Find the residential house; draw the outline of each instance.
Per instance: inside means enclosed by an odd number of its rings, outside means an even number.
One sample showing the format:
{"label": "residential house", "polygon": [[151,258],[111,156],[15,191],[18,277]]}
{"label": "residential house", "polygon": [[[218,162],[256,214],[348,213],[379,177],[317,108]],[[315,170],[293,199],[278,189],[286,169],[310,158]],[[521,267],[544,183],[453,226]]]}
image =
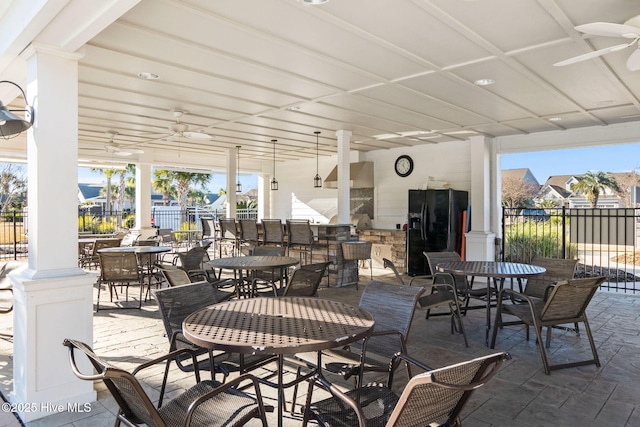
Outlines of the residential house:
{"label": "residential house", "polygon": [[[542,186],[539,194],[535,199],[537,205],[543,200],[551,200],[555,202],[558,207],[579,208],[587,208],[591,207],[585,196],[579,193],[573,192],[573,185],[580,181],[581,175],[558,175],[554,176],[550,176]],[[619,186],[623,190],[620,194],[608,187],[599,195],[597,206],[599,208],[618,208],[630,206],[632,202],[624,195],[629,194],[628,188],[635,188],[630,178],[636,176],[631,172],[626,172],[622,173],[609,173],[617,181]]]}

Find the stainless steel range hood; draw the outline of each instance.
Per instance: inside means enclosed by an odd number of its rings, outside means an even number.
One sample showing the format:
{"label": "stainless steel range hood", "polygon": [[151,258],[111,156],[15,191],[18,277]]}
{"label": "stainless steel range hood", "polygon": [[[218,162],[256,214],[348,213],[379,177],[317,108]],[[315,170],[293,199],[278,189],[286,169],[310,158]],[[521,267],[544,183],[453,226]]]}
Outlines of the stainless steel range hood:
{"label": "stainless steel range hood", "polygon": [[[350,175],[349,188],[374,188],[374,181],[373,162],[366,161],[364,162],[360,162],[350,163]],[[336,165],[324,181],[323,188],[337,188],[338,184],[338,171]]]}

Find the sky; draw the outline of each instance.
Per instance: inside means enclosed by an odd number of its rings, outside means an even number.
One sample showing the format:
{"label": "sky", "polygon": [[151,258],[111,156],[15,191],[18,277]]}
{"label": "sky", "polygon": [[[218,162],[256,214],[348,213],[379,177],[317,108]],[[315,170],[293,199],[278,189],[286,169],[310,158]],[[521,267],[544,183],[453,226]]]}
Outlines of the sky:
{"label": "sky", "polygon": [[[616,172],[625,172],[640,168],[640,143],[632,144],[609,145],[597,147],[545,151],[502,155],[501,160],[502,169],[529,168],[541,185],[552,175],[565,175],[582,174],[588,171]],[[79,168],[78,179],[80,183],[105,183],[104,175],[84,168]],[[214,174],[208,186],[209,192],[217,194],[221,188],[226,188],[226,176],[221,174]],[[241,175],[240,180],[243,186],[243,192],[257,188],[257,174]]]}
{"label": "sky", "polygon": [[595,147],[513,154],[501,155],[501,169],[529,168],[539,183],[543,184],[552,175],[565,175],[582,174],[589,171],[598,171],[615,173],[631,171],[640,167],[640,143],[634,144],[624,144]]}

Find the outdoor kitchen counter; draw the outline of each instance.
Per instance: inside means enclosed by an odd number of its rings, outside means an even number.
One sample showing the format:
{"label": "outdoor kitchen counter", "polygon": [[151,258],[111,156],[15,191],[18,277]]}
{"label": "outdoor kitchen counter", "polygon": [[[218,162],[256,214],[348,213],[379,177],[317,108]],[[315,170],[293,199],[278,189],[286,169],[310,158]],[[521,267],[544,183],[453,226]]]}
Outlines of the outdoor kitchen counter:
{"label": "outdoor kitchen counter", "polygon": [[392,261],[400,272],[405,272],[406,268],[406,231],[395,229],[371,229],[367,230],[358,230],[359,240],[368,241],[372,242],[372,261],[374,266],[378,268],[383,268],[382,258],[386,258]]}

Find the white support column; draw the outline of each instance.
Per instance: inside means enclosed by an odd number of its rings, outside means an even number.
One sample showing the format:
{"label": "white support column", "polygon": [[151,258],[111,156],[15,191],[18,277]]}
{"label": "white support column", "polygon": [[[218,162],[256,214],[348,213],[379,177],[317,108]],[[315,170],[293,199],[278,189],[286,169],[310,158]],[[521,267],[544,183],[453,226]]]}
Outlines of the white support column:
{"label": "white support column", "polygon": [[495,257],[494,246],[495,234],[491,232],[490,226],[491,214],[491,151],[492,139],[481,137],[473,137],[471,141],[470,159],[471,169],[471,231],[466,234],[466,260],[487,260],[492,261]]}
{"label": "white support column", "polygon": [[271,174],[259,173],[258,176],[258,222],[265,218],[271,218],[271,193],[270,186]]}
{"label": "white support column", "polygon": [[136,167],[135,178],[136,176],[135,187],[136,197],[135,202],[136,206],[135,227],[135,232],[144,235],[153,234],[154,230],[151,223],[151,186],[152,181],[151,170],[152,168],[151,161],[153,154],[151,150],[145,149],[143,154],[138,154],[138,161],[135,163]]}
{"label": "white support column", "polygon": [[346,130],[339,130],[335,132],[337,137],[338,175],[337,198],[338,204],[337,208],[338,212],[338,224],[350,224],[350,138],[353,132]]}
{"label": "white support column", "polygon": [[236,208],[236,203],[237,199],[236,194],[237,166],[236,168],[237,153],[237,149],[227,149],[226,167],[227,171],[227,197],[226,218],[235,218],[237,213]]}
{"label": "white support column", "polygon": [[35,109],[35,125],[27,134],[28,176],[28,203],[29,257],[27,267],[10,274],[14,292],[13,390],[9,398],[17,406],[20,417],[26,422],[48,415],[61,407],[67,411],[67,404],[82,403],[97,400],[92,382],[78,380],[69,368],[68,350],[62,344],[64,338],[73,338],[93,345],[93,287],[96,277],[78,268],[77,175],[78,55],[59,52],[47,47],[31,46],[22,54],[27,61],[27,97]]}

